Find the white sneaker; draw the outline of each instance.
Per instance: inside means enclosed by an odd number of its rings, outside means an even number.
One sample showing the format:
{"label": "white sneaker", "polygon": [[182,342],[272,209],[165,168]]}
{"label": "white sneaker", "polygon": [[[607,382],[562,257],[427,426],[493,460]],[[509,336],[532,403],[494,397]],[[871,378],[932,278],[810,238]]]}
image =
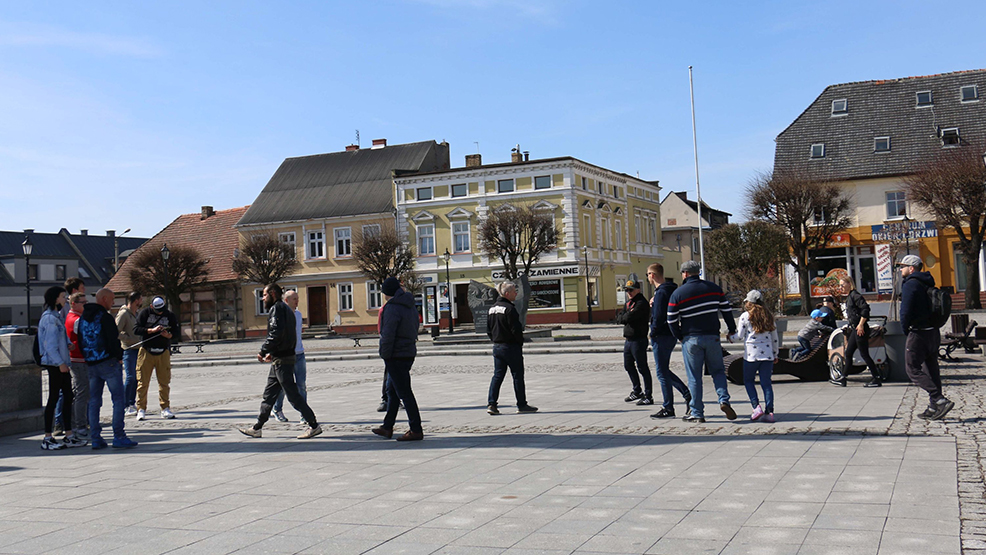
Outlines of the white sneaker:
{"label": "white sneaker", "polygon": [[171,408],[165,408],[161,410],[161,417],[165,419],[173,419],[177,416],[169,409]]}
{"label": "white sneaker", "polygon": [[138,421],[142,421],[146,419],[145,410],[141,409],[137,410],[136,419]]}
{"label": "white sneaker", "polygon": [[126,407],[124,415],[127,417],[134,416],[138,413],[137,408],[133,405]]}

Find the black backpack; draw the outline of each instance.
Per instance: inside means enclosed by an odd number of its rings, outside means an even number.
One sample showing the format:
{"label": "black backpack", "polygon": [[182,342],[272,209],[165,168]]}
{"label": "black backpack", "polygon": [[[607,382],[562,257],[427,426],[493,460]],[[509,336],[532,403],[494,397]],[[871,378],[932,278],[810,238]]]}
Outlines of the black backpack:
{"label": "black backpack", "polygon": [[951,311],[952,305],[951,295],[937,287],[929,287],[927,291],[930,301],[931,313],[929,316],[929,322],[934,328],[939,328],[948,322]]}

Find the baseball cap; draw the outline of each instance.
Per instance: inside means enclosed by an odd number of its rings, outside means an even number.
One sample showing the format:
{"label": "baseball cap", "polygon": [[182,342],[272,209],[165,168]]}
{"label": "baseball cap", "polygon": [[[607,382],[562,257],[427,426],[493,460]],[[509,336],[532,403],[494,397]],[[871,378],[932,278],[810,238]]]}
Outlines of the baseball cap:
{"label": "baseball cap", "polygon": [[825,313],[819,309],[815,309],[811,312],[810,317],[813,318],[820,317],[824,317]]}
{"label": "baseball cap", "polygon": [[163,298],[159,296],[156,296],[152,301],[151,305],[155,309],[161,309],[165,307],[165,302]]}
{"label": "baseball cap", "polygon": [[917,267],[922,265],[922,261],[918,256],[914,255],[906,255],[895,265],[900,266],[910,266]]}
{"label": "baseball cap", "polygon": [[745,302],[756,304],[762,304],[763,300],[762,294],[757,290],[750,290],[745,298]]}
{"label": "baseball cap", "polygon": [[828,303],[835,303],[834,297],[830,296],[826,296],[824,297],[823,298],[823,302]]}
{"label": "baseball cap", "polygon": [[626,282],[625,281],[624,291],[629,291],[635,289],[641,289],[641,284],[636,275],[632,273],[628,278]]}

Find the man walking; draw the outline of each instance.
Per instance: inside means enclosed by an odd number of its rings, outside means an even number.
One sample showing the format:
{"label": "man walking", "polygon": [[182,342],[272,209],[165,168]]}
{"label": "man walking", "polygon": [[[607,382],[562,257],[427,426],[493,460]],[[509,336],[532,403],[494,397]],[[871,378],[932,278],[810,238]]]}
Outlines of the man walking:
{"label": "man walking", "polygon": [[147,398],[152,373],[156,373],[159,389],[159,404],[161,408],[161,418],[172,419],[176,417],[170,408],[170,383],[171,377],[170,344],[172,338],[179,335],[179,325],[176,316],[166,308],[165,300],[159,296],[155,296],[150,307],[144,309],[137,315],[134,333],[142,337],[143,343],[139,349],[137,361],[137,421],[146,419]]}
{"label": "man walking", "polygon": [[[617,315],[616,322],[624,326],[623,335],[625,339],[623,358],[625,370],[628,374],[632,385],[632,391],[625,399],[626,403],[636,401],[637,405],[653,405],[652,388],[652,381],[647,360],[647,338],[650,308],[647,299],[641,294],[641,284],[632,273],[624,287],[628,299],[625,304],[623,311]],[[643,377],[643,391],[641,387],[641,381],[638,374]]]}
{"label": "man walking", "polygon": [[269,419],[272,408],[279,394],[283,391],[291,404],[298,410],[309,427],[298,439],[309,439],[321,434],[322,430],[312,410],[298,390],[294,375],[296,339],[295,315],[288,305],[282,301],[282,289],[276,284],[268,284],[263,291],[264,306],[268,311],[267,337],[257,356],[258,361],[271,363],[267,384],[264,390],[257,423],[252,428],[239,428],[240,433],[255,438],[262,438],[262,427]]}
{"label": "man walking", "polygon": [[500,389],[508,368],[511,372],[518,413],[532,413],[539,410],[527,403],[524,376],[523,343],[523,328],[520,322],[519,314],[513,303],[517,296],[516,284],[504,280],[497,288],[499,296],[495,304],[488,310],[488,325],[487,334],[493,342],[494,370],[488,394],[488,407],[487,412],[491,415],[499,415],[498,400]]}
{"label": "man walking", "polygon": [[[307,401],[307,390],[306,385],[307,369],[304,348],[302,342],[302,330],[303,320],[301,312],[298,310],[299,296],[296,291],[287,291],[284,295],[284,301],[293,312],[295,319],[296,345],[295,350],[295,368],[294,372],[296,385],[301,396]],[[283,389],[278,396],[273,408],[274,417],[280,422],[287,422],[288,418],[283,413],[283,405],[285,397]]]}
{"label": "man walking", "polygon": [[731,408],[720,339],[719,315],[726,322],[729,336],[737,333],[731,305],[718,285],[700,278],[701,265],[697,261],[688,260],[681,265],[683,284],[672,293],[668,305],[668,323],[672,333],[682,341],[682,352],[688,378],[688,385],[692,396],[691,413],[682,419],[688,422],[705,423],[703,395],[703,370],[707,367],[712,377],[721,409],[729,420],[736,419],[736,412]]}
{"label": "man walking", "polygon": [[677,340],[672,333],[667,320],[668,303],[672,293],[678,288],[674,281],[665,281],[663,265],[656,263],[648,266],[647,279],[656,289],[651,301],[650,332],[653,354],[655,359],[657,379],[660,385],[663,401],[661,410],[650,416],[654,418],[667,418],[676,416],[673,406],[674,398],[673,390],[677,389],[683,397],[688,411],[691,399],[691,395],[683,381],[670,370],[670,359]]}
{"label": "man walking", "polygon": [[85,440],[89,439],[88,421],[89,385],[89,377],[85,357],[79,343],[78,332],[78,323],[86,303],[85,293],[75,292],[69,298],[70,310],[65,320],[65,324],[70,350],[70,368],[73,396],[72,413],[72,421],[75,427],[75,435],[80,439]]}
{"label": "man walking", "polygon": [[383,423],[380,427],[372,429],[373,433],[388,439],[392,437],[400,402],[403,401],[409,424],[409,431],[397,438],[397,441],[418,441],[424,439],[420,413],[411,386],[410,372],[416,356],[416,344],[418,332],[418,319],[413,296],[403,290],[395,277],[388,277],[382,284],[382,293],[387,300],[380,332],[379,353],[385,364],[387,376],[388,400],[387,409]]}
{"label": "man walking", "polygon": [[133,346],[140,342],[140,337],[134,332],[137,315],[142,306],[142,294],[134,290],[127,297],[127,303],[119,309],[116,318],[116,323],[120,333],[120,339],[124,349],[125,403],[125,416],[133,416],[137,414],[136,402],[137,384],[136,371],[139,348]]}
{"label": "man walking", "polygon": [[123,350],[119,340],[117,327],[114,319],[109,312],[113,305],[114,294],[111,290],[104,288],[95,293],[96,302],[86,304],[78,324],[80,342],[88,368],[90,397],[88,405],[88,415],[91,431],[91,444],[93,449],[104,449],[108,444],[101,436],[100,413],[104,383],[109,390],[112,402],[112,425],[114,438],[112,444],[113,448],[132,448],[138,444],[128,438],[124,431],[124,389],[122,377],[122,368]]}
{"label": "man walking", "polygon": [[922,271],[923,264],[918,256],[908,254],[897,264],[903,279],[900,312],[900,319],[903,330],[906,335],[905,354],[905,365],[908,376],[913,383],[929,393],[929,407],[919,416],[925,419],[941,420],[954,407],[954,403],[943,396],[938,357],[940,342],[940,331],[931,323],[932,309],[928,289],[935,286],[935,281],[931,273]]}

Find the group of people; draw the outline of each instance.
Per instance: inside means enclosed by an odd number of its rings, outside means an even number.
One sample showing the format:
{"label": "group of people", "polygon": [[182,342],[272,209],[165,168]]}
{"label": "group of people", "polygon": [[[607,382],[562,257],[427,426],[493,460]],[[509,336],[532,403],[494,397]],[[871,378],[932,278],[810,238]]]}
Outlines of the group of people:
{"label": "group of people", "polygon": [[39,322],[37,341],[40,363],[47,371],[49,379],[49,394],[44,413],[45,433],[41,446],[45,450],[57,450],[91,445],[94,450],[110,446],[102,436],[102,427],[99,420],[104,386],[109,389],[112,402],[113,448],[130,448],[138,445],[125,434],[124,415],[136,415],[138,420],[144,419],[150,378],[155,372],[158,379],[162,418],[175,418],[169,404],[170,378],[170,338],[178,332],[177,318],[167,308],[163,297],[154,297],[151,307],[141,310],[142,296],[137,292],[129,294],[127,303],[114,318],[110,312],[114,303],[114,292],[106,288],[97,291],[92,302],[87,302],[85,285],[80,278],[70,278],[63,286],[52,286],[44,294],[44,311]]}

